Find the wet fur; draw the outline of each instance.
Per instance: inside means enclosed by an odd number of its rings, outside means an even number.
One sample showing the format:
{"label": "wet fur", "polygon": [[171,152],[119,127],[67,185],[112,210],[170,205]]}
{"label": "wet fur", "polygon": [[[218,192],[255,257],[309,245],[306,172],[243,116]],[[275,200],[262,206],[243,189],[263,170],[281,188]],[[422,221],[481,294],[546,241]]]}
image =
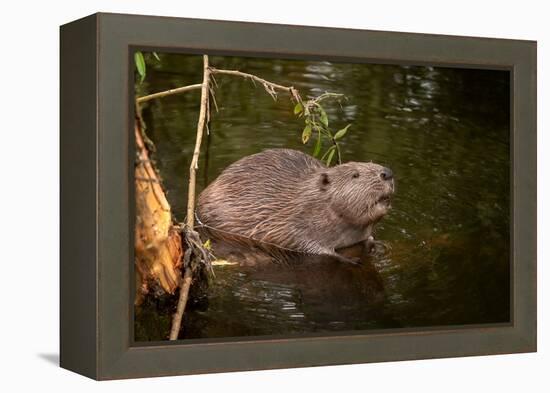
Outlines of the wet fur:
{"label": "wet fur", "polygon": [[328,168],[315,158],[295,150],[285,149],[271,149],[244,158],[230,165],[199,196],[197,207],[199,224],[205,224],[201,232],[214,241],[220,241],[264,251],[280,260],[291,250],[299,253],[337,256],[336,250],[365,241],[371,236],[373,225],[383,217],[389,207],[376,204],[381,196],[390,196],[393,191],[393,182],[381,180],[380,174],[384,167],[373,163],[352,162]]}

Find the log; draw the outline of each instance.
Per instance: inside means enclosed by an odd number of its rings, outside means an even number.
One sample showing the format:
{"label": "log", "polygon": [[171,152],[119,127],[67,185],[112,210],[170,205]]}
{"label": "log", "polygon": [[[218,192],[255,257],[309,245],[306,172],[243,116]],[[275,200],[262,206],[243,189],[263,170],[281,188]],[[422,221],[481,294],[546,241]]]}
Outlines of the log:
{"label": "log", "polygon": [[150,154],[143,138],[140,122],[136,120],[135,129],[136,151],[135,180],[136,213],[135,238],[135,257],[136,285],[135,304],[139,305],[149,291],[152,282],[157,283],[166,293],[174,294],[181,281],[181,268],[183,252],[180,231],[173,223],[170,205],[167,200],[158,175],[150,158]]}

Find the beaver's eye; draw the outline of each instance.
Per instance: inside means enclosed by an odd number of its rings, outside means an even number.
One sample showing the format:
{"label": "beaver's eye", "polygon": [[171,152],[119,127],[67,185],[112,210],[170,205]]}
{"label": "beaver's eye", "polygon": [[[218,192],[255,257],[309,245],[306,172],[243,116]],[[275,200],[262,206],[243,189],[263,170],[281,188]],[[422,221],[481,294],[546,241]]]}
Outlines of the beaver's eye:
{"label": "beaver's eye", "polygon": [[355,172],[357,173],[353,173],[352,178],[358,178],[359,177],[359,173]]}

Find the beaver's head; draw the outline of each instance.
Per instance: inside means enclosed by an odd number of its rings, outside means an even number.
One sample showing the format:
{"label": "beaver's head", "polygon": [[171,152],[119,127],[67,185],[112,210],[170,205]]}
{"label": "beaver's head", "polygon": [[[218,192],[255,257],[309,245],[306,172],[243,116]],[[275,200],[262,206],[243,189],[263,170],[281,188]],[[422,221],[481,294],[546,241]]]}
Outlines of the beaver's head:
{"label": "beaver's head", "polygon": [[332,209],[348,222],[358,225],[368,225],[381,219],[391,208],[391,197],[394,191],[394,184],[393,173],[389,168],[373,163],[349,162],[324,170],[320,173],[319,186],[322,192],[329,193]]}

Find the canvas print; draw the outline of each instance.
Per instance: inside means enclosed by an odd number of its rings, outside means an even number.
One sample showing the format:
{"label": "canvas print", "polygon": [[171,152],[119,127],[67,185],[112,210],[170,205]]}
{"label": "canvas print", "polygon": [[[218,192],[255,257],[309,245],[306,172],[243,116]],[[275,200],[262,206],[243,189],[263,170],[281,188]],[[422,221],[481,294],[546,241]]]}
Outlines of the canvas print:
{"label": "canvas print", "polygon": [[135,206],[134,229],[133,334],[135,344],[173,340],[196,340],[346,334],[399,329],[441,329],[510,322],[511,294],[510,231],[510,71],[425,65],[356,63],[321,60],[172,53],[136,50],[132,55],[131,101],[135,112],[131,133],[135,187],[131,202]]}

